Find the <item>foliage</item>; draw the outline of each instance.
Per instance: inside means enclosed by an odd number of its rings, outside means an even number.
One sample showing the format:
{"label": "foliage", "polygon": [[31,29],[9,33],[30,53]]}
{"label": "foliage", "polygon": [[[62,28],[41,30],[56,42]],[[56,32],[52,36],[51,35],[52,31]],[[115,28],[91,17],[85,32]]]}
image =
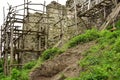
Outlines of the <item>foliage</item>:
{"label": "foliage", "polygon": [[11,73],[11,79],[15,80],[19,80],[20,76],[21,76],[21,72],[19,70],[15,69],[13,69]]}
{"label": "foliage", "polygon": [[[95,40],[97,41],[97,44],[84,53],[82,53],[83,58],[80,60],[79,64],[82,69],[82,71],[79,77],[73,78],[67,78],[64,80],[119,80],[120,78],[120,44],[120,30],[117,30],[113,32],[111,32],[107,30],[102,31],[98,31],[94,29],[90,30],[88,30],[83,34],[77,36],[71,39],[68,43],[63,46],[67,48],[65,49],[71,48],[79,44],[85,43],[90,41]],[[0,80],[28,80],[28,75],[31,70],[41,65],[44,61],[52,58],[57,55],[61,54],[63,51],[62,49],[54,48],[50,48],[52,49],[48,49],[42,53],[41,57],[36,61],[32,61],[24,65],[22,70],[14,68],[11,73],[11,76],[5,77],[3,74],[3,66],[2,68],[3,63],[1,59],[0,62]],[[63,74],[61,77],[65,77]]]}
{"label": "foliage", "polygon": [[106,30],[104,31],[99,32],[100,37],[97,40],[98,43],[90,49],[84,53],[82,54],[84,58],[81,60],[80,60],[79,64],[82,69],[82,72],[81,72],[79,77],[77,78],[68,78],[65,80],[119,80],[120,78],[120,50],[120,30],[119,30],[112,32]]}
{"label": "foliage", "polygon": [[93,29],[92,30],[88,30],[83,34],[77,36],[73,38],[67,43],[67,47],[70,48],[82,43],[85,43],[96,39],[99,38],[99,35],[97,30]]}
{"label": "foliage", "polygon": [[115,25],[116,28],[119,29],[120,29],[120,20],[118,20]]}
{"label": "foliage", "polygon": [[120,52],[120,38],[119,38],[115,40],[115,45],[114,43],[113,48],[116,52]]}
{"label": "foliage", "polygon": [[8,77],[4,77],[0,78],[0,80],[11,80],[11,77],[7,76]]}
{"label": "foliage", "polygon": [[33,61],[26,63],[23,67],[23,69],[31,69],[36,65],[37,61]]}
{"label": "foliage", "polygon": [[40,67],[43,62],[44,62],[42,58],[40,56],[39,58],[36,63],[36,64],[32,69],[31,71],[37,68],[38,67]]}
{"label": "foliage", "polygon": [[22,70],[20,78],[20,80],[29,80],[29,75],[28,77],[30,70],[24,70],[26,69]]}
{"label": "foliage", "polygon": [[3,63],[4,63],[1,57],[0,62],[0,79],[4,78],[5,77],[3,73]]}
{"label": "foliage", "polygon": [[0,73],[4,72],[3,71],[3,62],[1,58],[0,60]]}
{"label": "foliage", "polygon": [[[107,46],[109,50],[110,47],[110,50],[112,46],[108,46],[111,45],[112,43],[112,45],[114,44],[117,37],[119,37],[120,33],[119,35],[120,31],[111,32],[107,30],[106,30],[99,32],[98,36],[101,37],[97,39],[98,43],[99,44],[93,47],[85,53],[83,54],[84,58],[79,62],[81,63],[79,63],[82,68],[83,68],[83,72],[81,73],[80,77],[76,78],[68,78],[65,80],[107,80],[109,75],[107,71],[106,72],[107,67],[111,66],[110,65],[106,67],[107,66],[101,65],[99,65],[104,63],[100,63],[102,62],[101,61],[105,62],[106,56],[109,56],[108,57],[107,61],[108,59],[109,61],[109,57],[113,56],[113,55],[108,53],[113,53],[114,54],[115,51],[112,51],[108,52],[107,53],[107,48],[106,50]],[[107,54],[106,55],[104,54],[105,53],[106,53]],[[106,52],[105,52],[104,51],[104,50],[106,51]],[[103,52],[102,51],[103,49]]]}
{"label": "foliage", "polygon": [[[0,75],[3,76],[1,79],[6,80],[10,79],[15,80],[28,80],[28,74],[30,71],[30,70],[35,68],[39,66],[46,60],[53,58],[55,56],[60,54],[64,52],[62,49],[54,48],[50,48],[52,49],[48,49],[42,53],[41,57],[36,61],[32,61],[24,65],[22,70],[17,69],[15,68],[13,69],[10,77],[6,77],[5,79],[3,74]],[[93,29],[94,30],[90,30],[86,31],[86,33],[73,38],[74,39],[72,39],[68,42],[67,47],[70,48],[76,46],[77,44],[87,42],[95,39],[99,37],[98,31]],[[0,71],[4,69],[1,69],[1,64],[0,66]]]}
{"label": "foliage", "polygon": [[47,60],[54,57],[56,55],[61,53],[63,52],[59,49],[57,48],[53,48],[51,49],[47,49],[47,50],[43,52],[41,57],[43,61]]}
{"label": "foliage", "polygon": [[[115,24],[114,26],[116,29],[120,29],[120,20],[118,20]],[[106,28],[109,30],[110,30],[114,27],[110,25],[110,26]]]}
{"label": "foliage", "polygon": [[17,69],[13,69],[11,75],[11,80],[28,80],[29,79],[28,76],[29,70],[23,70],[25,69],[21,70]]}

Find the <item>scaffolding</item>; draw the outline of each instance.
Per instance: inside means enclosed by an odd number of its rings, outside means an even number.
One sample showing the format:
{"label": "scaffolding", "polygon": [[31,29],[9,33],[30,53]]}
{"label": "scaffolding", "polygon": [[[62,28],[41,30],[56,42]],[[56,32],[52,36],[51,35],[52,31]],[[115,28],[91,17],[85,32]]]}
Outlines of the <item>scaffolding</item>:
{"label": "scaffolding", "polygon": [[[29,2],[27,1],[29,0],[24,0],[24,4],[22,4],[17,6],[11,7],[13,6],[9,6],[9,10],[6,18],[4,21],[4,23],[1,27],[1,54],[3,58],[4,64],[4,71],[5,75],[8,75],[12,69],[12,68],[16,66],[18,67],[22,67],[23,64],[22,63],[23,53],[26,52],[35,52],[39,53],[46,49],[47,49],[48,39],[48,28],[49,24],[46,19],[49,18],[45,12],[45,7],[46,5],[44,1],[44,4],[37,4]],[[29,8],[29,5],[42,5],[43,7],[43,9],[42,14],[46,14],[46,16],[44,15],[40,16],[42,17],[37,16],[35,17],[39,17],[39,20],[36,22],[35,23],[33,19],[33,22],[29,22],[29,16],[30,12],[29,12],[30,10],[37,11],[34,9]],[[26,35],[36,35],[37,33],[38,41],[38,48],[37,50],[25,49],[24,44],[25,39]],[[36,24],[40,22],[42,21],[41,26],[42,24],[42,28],[39,25],[39,29],[35,31],[31,30],[27,30],[26,27],[26,22],[27,24],[32,23]],[[17,9],[22,6],[23,6],[23,9]],[[18,14],[20,10],[21,11],[23,12],[20,14]],[[44,29],[42,29],[43,28],[44,26]],[[10,64],[9,62],[10,60]]]}
{"label": "scaffolding", "polygon": [[[61,5],[61,7],[56,9],[58,12],[57,13],[53,12],[46,11],[46,7],[51,9],[55,9],[54,7],[49,7],[47,6],[45,1],[44,0],[44,4],[38,3],[32,3],[31,1],[25,0],[24,0],[24,4],[22,4],[15,6],[9,6],[9,8],[8,13],[6,18],[4,18],[4,22],[2,26],[1,27],[1,55],[3,59],[4,63],[4,73],[5,75],[9,75],[11,71],[14,67],[22,68],[23,64],[24,66],[23,59],[24,55],[23,54],[27,52],[34,52],[38,54],[38,58],[41,54],[40,53],[47,49],[49,47],[48,43],[52,42],[50,41],[55,42],[51,40],[48,40],[50,28],[50,26],[60,26],[60,32],[57,36],[53,36],[54,40],[56,37],[60,39],[56,42],[58,42],[58,45],[56,45],[56,43],[51,47],[56,47],[62,43],[63,41],[63,36],[64,32],[63,28],[64,24],[63,22],[65,21],[64,13],[62,12],[64,9]],[[28,48],[28,49],[25,47],[26,39],[28,35],[38,36],[37,37],[37,46],[36,44],[37,49],[32,49]],[[49,16],[48,14],[53,14],[58,15],[57,17],[59,18],[58,21],[56,21],[53,23],[52,24],[50,20],[53,20],[54,18]],[[39,7],[40,5],[44,8],[42,10],[34,9],[30,7],[31,5],[34,6],[38,5]],[[40,14],[40,16],[38,15],[31,16],[31,12],[33,11],[36,12]],[[28,28],[32,26],[33,27],[37,27],[37,30],[32,29]],[[71,25],[70,24],[65,27],[71,27]],[[72,24],[72,26],[75,26],[77,24]],[[71,14],[66,14],[66,16],[70,15],[71,16]],[[4,11],[3,10],[5,16],[5,9]],[[74,14],[72,15],[73,17],[74,15]],[[33,24],[35,25],[30,25]],[[34,20],[31,20],[32,19]],[[29,47],[29,44],[28,45]]]}
{"label": "scaffolding", "polygon": [[[54,47],[58,47],[61,43],[62,45],[64,40],[64,36],[68,37],[69,36],[64,33],[68,33],[66,29],[70,28],[71,29],[71,30],[74,29],[73,31],[69,33],[70,35],[70,37],[69,39],[81,33],[79,28],[81,27],[77,27],[82,24],[83,25],[84,25],[86,30],[87,26],[87,23],[81,18],[84,17],[89,17],[99,13],[100,10],[105,8],[105,5],[111,6],[114,3],[110,2],[113,0],[92,0],[92,3],[91,0],[90,0],[81,5],[78,4],[80,3],[76,3],[76,0],[74,0],[74,7],[72,8],[74,13],[72,14],[65,13],[62,11],[68,11],[71,9],[65,9],[62,6],[58,8],[52,7],[47,6],[45,1],[43,4],[39,3],[32,3],[31,1],[25,0],[24,0],[24,4],[22,4],[15,6],[9,6],[9,10],[6,19],[4,17],[4,23],[1,27],[1,53],[4,63],[4,71],[5,75],[9,75],[9,74],[14,66],[15,67],[22,68],[23,64],[24,66],[23,61],[24,53],[29,52],[37,53],[38,57],[41,55],[41,51],[42,52],[50,47],[52,47],[48,44],[54,42],[55,44],[51,46]],[[31,35],[36,36],[36,49],[32,48],[26,48],[27,37],[30,37],[27,35]],[[50,26],[54,27],[52,29],[53,31],[54,29],[56,33],[59,32],[58,35],[56,35],[52,36],[53,40],[50,38],[49,40],[50,32]],[[31,5],[34,6],[38,5],[39,7],[40,5],[44,8],[42,10],[34,9],[30,7]],[[72,23],[66,20],[68,18],[73,16],[74,19]],[[31,11],[33,11],[39,13],[39,15],[37,15],[31,16]],[[49,9],[47,12],[46,8],[55,9],[59,11],[55,12],[57,11],[50,12]],[[54,19],[54,17],[49,15],[49,14],[56,15]],[[59,29],[59,31],[55,29],[57,25]],[[56,16],[58,18],[57,21],[55,20]],[[36,27],[37,29],[37,30],[33,28]],[[56,41],[57,37],[58,39],[56,43]],[[3,9],[4,14],[5,16],[5,13]],[[70,33],[75,33],[73,34]],[[69,18],[71,19],[73,18]],[[72,29],[71,28],[72,27],[73,27]],[[96,1],[98,2],[95,2]],[[23,12],[20,12],[21,11]],[[65,25],[66,24],[68,25]],[[28,45],[29,47],[29,44]]]}

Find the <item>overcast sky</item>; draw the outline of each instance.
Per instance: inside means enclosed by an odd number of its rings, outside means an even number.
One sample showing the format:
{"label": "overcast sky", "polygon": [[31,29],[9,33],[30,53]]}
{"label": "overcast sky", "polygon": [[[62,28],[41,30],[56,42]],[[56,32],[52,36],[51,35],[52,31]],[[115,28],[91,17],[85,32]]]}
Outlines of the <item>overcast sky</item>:
{"label": "overcast sky", "polygon": [[[0,0],[0,25],[2,25],[3,21],[3,8],[4,6],[6,11],[8,8],[8,4],[12,5],[13,6],[21,4],[25,3],[24,2],[24,0]],[[44,1],[46,1],[46,4],[48,4],[52,1],[56,1],[58,0],[28,0],[31,1],[34,3],[44,3]],[[62,4],[65,5],[66,1],[67,0],[59,0],[57,1]],[[6,13],[7,15],[7,10]]]}

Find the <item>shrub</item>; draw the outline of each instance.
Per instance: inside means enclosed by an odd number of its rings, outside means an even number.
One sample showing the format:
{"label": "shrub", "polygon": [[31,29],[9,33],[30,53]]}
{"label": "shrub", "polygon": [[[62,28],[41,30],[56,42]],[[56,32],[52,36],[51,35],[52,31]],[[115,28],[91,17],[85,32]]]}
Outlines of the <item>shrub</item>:
{"label": "shrub", "polygon": [[29,80],[29,75],[28,77],[30,70],[22,70],[20,78],[20,80]]}
{"label": "shrub", "polygon": [[11,79],[14,80],[20,80],[21,72],[18,70],[17,69],[13,69],[11,73]]}
{"label": "shrub", "polygon": [[46,60],[47,60],[54,57],[56,55],[62,53],[62,51],[57,48],[53,48],[51,49],[47,49],[47,50],[43,52],[41,57],[43,61]]}
{"label": "shrub", "polygon": [[[115,27],[118,29],[120,29],[120,20],[118,20],[115,24],[114,28]],[[113,28],[114,27],[110,25],[110,26],[106,28],[109,30]]]}
{"label": "shrub", "polygon": [[3,64],[4,64],[1,58],[0,61],[0,73],[3,73]]}
{"label": "shrub", "polygon": [[40,56],[36,63],[36,65],[31,69],[33,70],[37,68],[38,67],[40,67],[43,62],[44,62],[42,58]]}
{"label": "shrub", "polygon": [[0,79],[5,78],[5,75],[2,73],[0,73]]}
{"label": "shrub", "polygon": [[0,78],[0,80],[14,80],[16,79],[11,79],[11,77],[7,76],[8,77]]}
{"label": "shrub", "polygon": [[29,75],[30,70],[24,70],[26,69],[19,70],[14,68],[11,73],[11,80],[28,80],[29,78],[28,73]]}
{"label": "shrub", "polygon": [[97,30],[93,29],[92,30],[88,30],[84,33],[86,34],[82,34],[75,37],[70,40],[67,44],[68,48],[74,47],[75,46],[81,43],[83,43],[91,41],[96,39],[99,38],[99,35]]}
{"label": "shrub", "polygon": [[31,69],[36,65],[37,61],[32,61],[27,63],[22,67],[25,69]]}

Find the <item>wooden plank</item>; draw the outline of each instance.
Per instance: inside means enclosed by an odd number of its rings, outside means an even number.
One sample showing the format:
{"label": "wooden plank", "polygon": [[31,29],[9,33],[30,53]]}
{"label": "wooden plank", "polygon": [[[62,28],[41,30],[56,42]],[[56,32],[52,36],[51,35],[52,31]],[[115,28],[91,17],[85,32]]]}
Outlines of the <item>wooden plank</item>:
{"label": "wooden plank", "polygon": [[[14,50],[13,45],[13,36],[14,32],[13,31],[13,27],[11,27],[11,32],[10,41],[11,45],[10,52],[10,64],[13,64],[14,58],[13,59],[14,52],[13,48]],[[14,23],[12,21],[10,25],[14,26]],[[12,67],[10,67],[10,72],[12,69]]]}
{"label": "wooden plank", "polygon": [[63,20],[66,20],[62,18],[63,19],[61,19],[54,24],[54,26],[55,26]]}
{"label": "wooden plank", "polygon": [[[96,10],[100,10],[101,9],[105,6],[109,6],[112,5],[112,1],[110,0],[104,0],[100,2],[100,3],[93,6],[89,9],[85,11],[78,11],[78,16],[80,17],[84,16],[88,16],[88,14],[91,14],[96,12]],[[81,10],[81,9],[80,8],[80,10]],[[82,12],[82,13],[81,14],[81,12]]]}
{"label": "wooden plank", "polygon": [[18,66],[23,66],[25,64],[13,64],[9,65],[9,67]]}
{"label": "wooden plank", "polygon": [[19,23],[23,23],[23,21],[19,21],[15,20],[14,22]]}
{"label": "wooden plank", "polygon": [[113,10],[108,16],[106,20],[101,27],[100,30],[102,30],[106,29],[109,24],[111,23],[114,18],[116,18],[120,11],[120,3],[118,4],[117,5]]}
{"label": "wooden plank", "polygon": [[31,2],[30,0],[29,2],[22,4],[15,6],[14,6],[10,8],[14,8],[22,6],[26,4],[32,3]]}
{"label": "wooden plank", "polygon": [[28,49],[16,49],[16,51],[21,52],[40,52],[45,50],[43,49],[36,50],[30,49],[32,50]]}

